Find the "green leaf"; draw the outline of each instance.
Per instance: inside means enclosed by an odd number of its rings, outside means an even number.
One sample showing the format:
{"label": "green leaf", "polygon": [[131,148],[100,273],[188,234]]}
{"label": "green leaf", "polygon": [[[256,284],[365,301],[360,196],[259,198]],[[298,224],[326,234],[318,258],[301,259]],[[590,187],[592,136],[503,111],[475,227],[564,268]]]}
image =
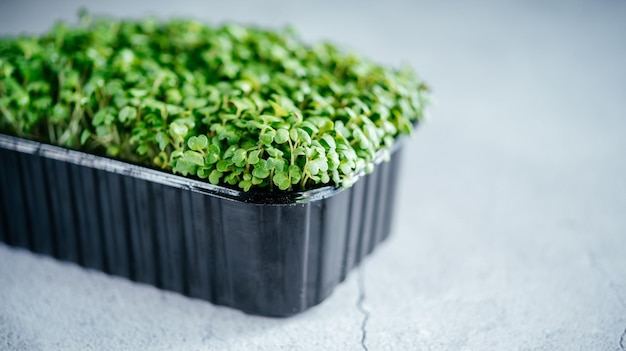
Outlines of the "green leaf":
{"label": "green leaf", "polygon": [[286,163],[285,159],[279,158],[275,158],[273,164],[273,168],[277,171],[282,171],[285,169],[287,161]]}
{"label": "green leaf", "polygon": [[303,145],[311,145],[311,137],[308,133],[308,132],[301,128],[297,128],[296,130],[300,141]]}
{"label": "green leaf", "polygon": [[298,147],[294,149],[293,153],[294,157],[301,156],[305,156],[306,154],[306,149],[303,147]]}
{"label": "green leaf", "polygon": [[200,135],[198,136],[193,136],[188,139],[187,143],[189,148],[193,150],[200,151],[207,147],[208,143],[208,138],[204,135]]}
{"label": "green leaf", "polygon": [[233,163],[229,160],[222,160],[218,162],[217,163],[217,170],[221,172],[226,172],[232,170],[232,167]]}
{"label": "green leaf", "polygon": [[236,185],[239,181],[237,174],[233,173],[231,173],[225,176],[224,181],[230,185]]}
{"label": "green leaf", "polygon": [[130,89],[129,92],[133,97],[140,98],[146,96],[148,93],[148,91],[144,89]]}
{"label": "green leaf", "polygon": [[168,166],[167,164],[167,160],[168,158],[166,153],[164,152],[162,152],[153,158],[153,163],[159,167],[164,168]]}
{"label": "green leaf", "polygon": [[203,107],[207,105],[208,104],[208,100],[203,98],[191,97],[192,96],[185,98],[183,104],[184,106],[190,109],[198,109]]}
{"label": "green leaf", "polygon": [[252,182],[249,180],[243,180],[239,182],[238,186],[244,190],[245,192],[249,191],[252,185]]}
{"label": "green leaf", "polygon": [[168,104],[166,104],[165,107],[166,110],[169,115],[178,115],[185,111],[184,110],[184,109],[176,105]]}
{"label": "green leaf", "polygon": [[[69,117],[69,108],[63,105],[57,104],[53,107],[51,118],[50,118],[52,123],[61,123],[61,122]],[[94,126],[98,125],[99,124],[94,124]]]}
{"label": "green leaf", "polygon": [[310,160],[308,164],[308,168],[311,175],[317,175],[320,171],[324,172],[328,170],[328,164],[326,159],[324,158],[317,158],[319,159]]}
{"label": "green leaf", "polygon": [[337,170],[333,170],[331,173],[332,175],[332,179],[335,184],[338,185],[341,183],[341,179],[338,171]]}
{"label": "green leaf", "polygon": [[117,146],[110,146],[108,147],[107,148],[107,154],[113,157],[115,157],[119,154],[120,150],[121,149]]}
{"label": "green leaf", "polygon": [[199,153],[195,151],[187,150],[189,151],[185,151],[183,155],[183,159],[195,165],[200,166],[204,166],[205,162],[204,161],[204,157]]}
{"label": "green leaf", "polygon": [[327,118],[324,118],[321,123],[317,124],[319,128],[318,133],[322,134],[332,130],[334,129],[334,125],[333,121]]}
{"label": "green leaf", "polygon": [[282,144],[288,141],[289,139],[289,132],[287,129],[281,128],[276,131],[276,136],[275,134],[274,141],[278,144]]}
{"label": "green leaf", "polygon": [[298,142],[299,138],[299,135],[297,129],[293,128],[289,131],[289,133],[290,137],[293,142]]}
{"label": "green leaf", "polygon": [[333,137],[327,134],[325,134],[321,136],[321,141],[325,143],[325,148],[328,149],[335,149],[336,147],[336,143]]}
{"label": "green leaf", "polygon": [[136,108],[129,106],[125,106],[125,107],[121,109],[119,113],[118,118],[120,122],[125,123],[133,119],[137,116],[137,112]]}
{"label": "green leaf", "polygon": [[182,96],[179,90],[177,89],[168,89],[166,92],[166,99],[167,103],[173,104],[176,105],[181,103],[182,101]]}
{"label": "green leaf", "polygon": [[260,179],[264,179],[268,177],[270,174],[271,167],[268,167],[267,162],[266,160],[261,160],[254,166],[254,170],[252,171],[252,175]]}
{"label": "green leaf", "polygon": [[330,177],[327,172],[323,172],[320,177],[320,181],[325,184],[326,184],[330,181]]}
{"label": "green leaf", "polygon": [[269,127],[266,123],[265,125],[262,121],[252,120],[248,120],[250,121],[246,121],[246,127],[253,130],[256,129],[264,129]]}
{"label": "green leaf", "polygon": [[259,155],[261,151],[262,150],[254,150],[248,153],[248,158],[247,160],[249,164],[254,165],[258,163],[259,161]]}
{"label": "green leaf", "polygon": [[291,177],[291,182],[292,184],[296,184],[300,181],[302,174],[300,167],[299,167],[296,165],[291,165],[288,170],[289,174],[290,179]]}
{"label": "green leaf", "polygon": [[195,174],[197,167],[197,165],[192,162],[191,162],[186,158],[180,158],[176,160],[176,162],[175,166],[173,170],[186,176],[189,174]]}
{"label": "green leaf", "polygon": [[87,129],[86,129],[81,133],[80,140],[80,144],[83,145],[84,145],[91,135],[91,132]]}
{"label": "green leaf", "polygon": [[92,119],[92,124],[95,126],[106,125],[108,126],[112,124],[115,119],[115,117],[111,112],[110,110],[104,109],[99,111],[95,114],[93,121]]}
{"label": "green leaf", "polygon": [[170,141],[169,136],[165,133],[161,131],[155,135],[155,138],[159,146],[160,151],[164,151],[169,143]]}
{"label": "green leaf", "polygon": [[210,175],[211,169],[207,167],[199,167],[196,172],[197,172],[197,176],[202,179],[205,179],[209,177]]}
{"label": "green leaf", "polygon": [[351,174],[354,168],[354,166],[347,162],[342,161],[339,167],[339,168],[343,174],[347,175]]}
{"label": "green leaf", "polygon": [[149,149],[148,145],[146,145],[144,144],[137,147],[137,152],[139,155],[143,155],[147,154],[147,153]]}
{"label": "green leaf", "polygon": [[305,122],[301,123],[301,128],[305,130],[307,134],[312,135],[313,135],[319,132],[319,129],[312,123],[308,121],[303,121]]}
{"label": "green leaf", "polygon": [[169,130],[170,130],[171,135],[175,136],[182,137],[186,136],[189,130],[187,126],[183,123],[179,121],[174,121],[170,126]]}
{"label": "green leaf", "polygon": [[273,183],[277,186],[278,186],[280,190],[287,190],[291,185],[289,178],[287,174],[282,172],[280,173],[276,173],[273,178]]}
{"label": "green leaf", "polygon": [[226,159],[232,158],[236,151],[237,151],[238,147],[235,145],[231,145],[225,152],[223,156]]}
{"label": "green leaf", "polygon": [[278,123],[282,122],[284,121],[280,118],[275,116],[269,115],[267,115],[263,114],[265,115],[260,115],[259,117],[265,124]]}
{"label": "green leaf", "polygon": [[281,157],[283,156],[283,152],[276,148],[270,147],[268,147],[264,150],[272,157]]}
{"label": "green leaf", "polygon": [[270,145],[273,143],[275,135],[276,135],[276,131],[272,130],[268,130],[261,134],[259,137],[260,142],[265,145]]}
{"label": "green leaf", "polygon": [[207,157],[206,158],[206,162],[209,164],[213,164],[219,161],[220,159],[220,152],[219,147],[213,144],[208,147]]}
{"label": "green leaf", "polygon": [[101,138],[105,138],[109,136],[109,129],[107,126],[101,125],[96,127],[96,135]]}
{"label": "green leaf", "polygon": [[223,173],[216,170],[214,170],[210,173],[209,178],[209,180],[211,184],[218,185],[220,182],[221,177],[222,179]]}
{"label": "green leaf", "polygon": [[270,171],[265,170],[257,168],[254,168],[253,172],[252,170],[252,175],[257,178],[261,179],[265,179],[266,178],[270,175]]}
{"label": "green leaf", "polygon": [[232,159],[236,166],[241,167],[245,166],[247,153],[245,149],[239,148],[234,153]]}
{"label": "green leaf", "polygon": [[272,107],[274,110],[275,115],[280,117],[284,117],[289,115],[289,112],[286,110],[281,106],[275,102],[270,100],[269,102]]}

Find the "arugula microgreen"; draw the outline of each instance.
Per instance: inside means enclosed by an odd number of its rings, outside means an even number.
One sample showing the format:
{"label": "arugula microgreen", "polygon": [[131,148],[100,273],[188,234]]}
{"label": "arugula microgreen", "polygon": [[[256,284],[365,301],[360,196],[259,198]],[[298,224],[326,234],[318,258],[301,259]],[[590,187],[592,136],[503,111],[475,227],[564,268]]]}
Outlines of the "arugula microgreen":
{"label": "arugula microgreen", "polygon": [[377,152],[389,149],[400,134],[411,133],[413,123],[422,118],[429,99],[428,87],[407,67],[399,70],[379,65],[353,54],[347,54],[330,43],[306,44],[291,30],[271,30],[235,25],[211,26],[191,20],[160,22],[150,19],[131,21],[92,17],[82,12],[80,25],[73,27],[60,23],[43,35],[0,39],[0,132],[109,156],[245,190],[299,191],[325,185],[350,186],[360,170],[371,171]]}

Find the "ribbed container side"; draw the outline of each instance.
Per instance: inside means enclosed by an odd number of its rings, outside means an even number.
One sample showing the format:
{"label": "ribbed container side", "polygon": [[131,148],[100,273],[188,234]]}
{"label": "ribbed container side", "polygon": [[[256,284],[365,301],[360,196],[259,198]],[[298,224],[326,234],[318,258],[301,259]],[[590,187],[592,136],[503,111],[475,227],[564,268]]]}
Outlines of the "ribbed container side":
{"label": "ribbed container side", "polygon": [[2,153],[3,162],[2,163],[3,172],[2,179],[2,192],[6,199],[3,199],[2,204],[7,221],[6,228],[8,232],[4,235],[7,239],[7,243],[14,246],[25,248],[29,248],[30,225],[28,219],[28,210],[25,203],[23,176],[21,172],[19,161],[19,155],[13,152],[8,151]]}
{"label": "ribbed container side", "polygon": [[319,260],[318,265],[320,266],[318,271],[319,277],[318,283],[319,289],[318,297],[316,302],[318,303],[330,295],[336,285],[343,280],[342,274],[347,232],[348,215],[350,196],[349,191],[343,191],[333,196],[323,200],[320,213],[321,232],[320,233],[321,238],[318,256]]}
{"label": "ribbed container side", "polygon": [[132,277],[131,273],[132,271],[130,251],[129,218],[129,214],[128,207],[133,198],[129,198],[129,194],[124,185],[124,176],[116,174],[107,178],[110,191],[109,198],[110,203],[114,210],[111,213],[111,227],[113,228],[115,235],[113,235],[113,246],[117,252],[115,256],[111,257],[110,266],[114,274],[126,277]]}
{"label": "ribbed container side", "polygon": [[163,220],[163,225],[159,232],[162,238],[159,242],[160,251],[166,259],[163,262],[163,275],[161,280],[163,289],[184,292],[185,275],[183,263],[184,249],[181,204],[181,190],[159,184],[154,184],[156,188],[160,186],[163,199],[160,203],[163,207],[160,209],[158,208],[153,212]]}
{"label": "ribbed container side", "polygon": [[382,236],[379,231],[380,228],[379,223],[380,214],[386,205],[382,200],[382,197],[385,191],[381,186],[384,180],[385,174],[385,169],[382,163],[381,167],[377,167],[374,172],[374,176],[372,177],[372,181],[374,190],[373,203],[373,210],[371,215],[370,224],[369,241],[368,239],[367,245],[364,249],[365,251],[362,257],[366,256],[372,252],[379,242],[378,238]]}
{"label": "ribbed container side", "polygon": [[160,260],[156,249],[157,245],[157,240],[155,228],[158,224],[153,220],[152,215],[154,211],[150,183],[142,179],[127,177],[133,181],[127,181],[127,196],[134,200],[128,203],[129,224],[130,250],[135,265],[133,270],[134,276],[137,281],[153,285],[158,285],[157,278],[157,273],[160,269]]}
{"label": "ribbed container side", "polygon": [[389,185],[390,162],[386,163],[380,164],[377,170],[378,174],[376,188],[376,207],[374,215],[373,235],[368,252],[372,252],[376,245],[382,241],[384,234],[384,226],[386,210],[391,204],[385,203],[388,197]]}
{"label": "ribbed container side", "polygon": [[306,297],[307,299],[306,304],[310,306],[314,305],[320,300],[321,280],[320,264],[321,256],[320,252],[323,246],[323,239],[322,235],[323,223],[319,222],[324,213],[323,202],[308,203],[308,211],[306,220],[308,229],[306,260],[306,275],[305,288],[307,292]]}
{"label": "ribbed container side", "polygon": [[309,239],[310,203],[306,204],[283,205],[269,207],[258,205],[252,205],[259,210],[259,222],[261,230],[260,234],[258,272],[261,293],[256,295],[253,301],[255,305],[275,306],[268,314],[279,316],[289,315],[307,308],[302,302],[302,295],[306,282],[303,273],[308,260]]}
{"label": "ribbed container side", "polygon": [[45,179],[41,176],[44,172],[40,158],[30,155],[25,155],[20,157],[21,177],[24,187],[24,199],[26,203],[27,212],[24,214],[28,216],[30,249],[35,252],[51,255],[53,254],[53,246],[49,231],[52,225],[49,213],[49,207],[45,198],[40,195],[46,193],[45,184]]}
{"label": "ribbed container side", "polygon": [[[72,188],[75,188],[71,195],[75,206],[76,212],[74,213],[77,232],[82,261],[79,263],[85,267],[102,270],[104,260],[102,252],[102,245],[101,241],[102,235],[99,223],[100,218],[94,208],[97,204],[95,193],[96,186],[95,177],[95,170],[74,164],[70,164],[70,171]],[[46,236],[46,232],[42,231],[40,236]]]}
{"label": "ribbed container side", "polygon": [[185,293],[188,296],[212,300],[210,292],[210,281],[212,278],[209,267],[211,267],[210,258],[213,256],[212,247],[208,239],[210,235],[204,235],[209,224],[204,219],[209,216],[206,210],[204,203],[204,196],[200,194],[190,192],[186,192],[181,204],[181,209],[183,213],[184,233],[183,231],[186,256],[183,263],[187,275]]}
{"label": "ribbed container side", "polygon": [[386,187],[386,195],[383,200],[386,205],[383,210],[382,231],[381,242],[389,236],[393,229],[393,214],[395,213],[397,189],[402,162],[403,152],[403,148],[398,148],[394,153],[390,161],[384,164],[388,169],[388,181],[381,186]]}
{"label": "ribbed container side", "polygon": [[376,179],[378,175],[378,169],[368,176],[363,178],[361,182],[364,182],[364,191],[363,200],[360,204],[361,206],[360,210],[359,237],[356,260],[356,264],[360,263],[363,258],[367,253],[372,236],[373,226],[374,212],[376,208]]}
{"label": "ribbed container side", "polygon": [[256,314],[271,316],[289,316],[305,310],[323,301],[357,264],[389,234],[399,162],[399,151],[395,152],[390,162],[379,164],[370,175],[364,176],[350,188],[293,203],[275,198],[271,204],[257,203],[258,194],[239,200],[227,191],[214,196],[204,184],[114,161],[16,138],[0,135],[0,194],[2,201],[0,212],[0,240],[10,245],[25,248],[133,280]]}
{"label": "ribbed container side", "polygon": [[[8,229],[7,227],[8,225],[7,221],[6,206],[5,202],[9,195],[5,195],[5,190],[3,184],[4,184],[3,177],[5,172],[0,172],[0,199],[3,199],[0,203],[0,242],[8,242]],[[3,154],[3,150],[0,149],[0,160],[4,160]]]}
{"label": "ribbed container side", "polygon": [[168,280],[175,274],[171,264],[171,258],[168,254],[168,239],[166,229],[166,221],[173,214],[166,212],[165,198],[161,184],[153,183],[148,183],[148,192],[150,196],[150,205],[148,208],[149,221],[153,223],[152,228],[154,239],[154,251],[155,261],[158,261],[157,269],[155,277],[155,283],[157,287],[162,288],[170,285]]}
{"label": "ribbed container side", "polygon": [[274,259],[278,282],[276,289],[280,292],[276,299],[284,299],[285,303],[279,312],[279,315],[288,315],[303,311],[312,305],[308,303],[309,297],[314,295],[314,289],[309,288],[309,277],[308,269],[311,258],[311,203],[295,205],[291,208],[284,206],[276,208],[278,215],[272,225],[275,229],[278,244]]}
{"label": "ribbed container side", "polygon": [[190,275],[189,274],[195,266],[193,262],[195,255],[193,246],[195,241],[193,234],[193,228],[191,208],[190,192],[186,191],[184,192],[180,192],[180,215],[181,225],[180,235],[182,256],[180,262],[183,279],[182,280],[181,292],[189,297],[191,289]]}
{"label": "ribbed container side", "polygon": [[200,259],[200,264],[210,264],[211,278],[208,282],[211,289],[211,300],[218,304],[232,306],[233,282],[232,273],[229,269],[228,259],[229,255],[227,251],[225,236],[226,229],[230,224],[223,223],[222,210],[222,204],[223,200],[215,197],[206,196],[204,200],[207,211],[210,215],[210,221],[207,230],[209,230],[201,235],[208,235],[211,243],[212,252],[209,256],[209,260],[205,260],[206,254],[197,251]]}
{"label": "ribbed container side", "polygon": [[[221,217],[221,232],[213,235],[220,242],[216,247],[222,247],[217,258],[224,260],[223,270],[216,272],[218,279],[215,289],[219,303],[239,308],[245,311],[258,313],[261,305],[261,314],[281,316],[293,313],[292,309],[299,310],[301,289],[303,285],[301,279],[302,272],[298,267],[303,263],[297,257],[306,257],[305,245],[299,237],[307,235],[306,220],[307,205],[271,206],[241,203],[222,199],[219,210]],[[289,251],[293,251],[294,256],[285,254]]]}
{"label": "ribbed container side", "polygon": [[110,202],[109,197],[110,191],[108,183],[108,176],[114,176],[100,171],[95,171],[95,186],[94,193],[97,205],[94,209],[97,213],[99,230],[101,237],[100,239],[102,256],[102,270],[107,273],[112,274],[122,272],[118,269],[116,270],[113,266],[117,260],[117,254],[115,246],[115,236],[118,235],[115,230],[112,220],[112,211],[116,210]]}
{"label": "ribbed container side", "polygon": [[100,204],[99,208],[101,217],[103,245],[104,251],[105,272],[125,277],[129,277],[130,268],[128,257],[129,246],[126,239],[127,235],[128,222],[127,218],[128,214],[126,209],[127,205],[127,194],[122,185],[122,175],[106,172],[97,172],[96,176],[98,184],[99,198]]}
{"label": "ribbed container side", "polygon": [[25,155],[22,158],[28,166],[29,173],[24,176],[27,182],[27,186],[32,190],[29,195],[28,200],[33,207],[29,215],[33,224],[31,235],[33,239],[31,249],[35,252],[53,256],[56,256],[56,220],[51,213],[51,204],[50,193],[47,189],[48,180],[47,175],[47,169],[42,158],[34,155]]}
{"label": "ribbed container side", "polygon": [[366,182],[361,180],[345,191],[350,193],[350,199],[348,207],[348,214],[346,232],[346,241],[344,253],[344,270],[341,278],[346,278],[347,273],[357,265],[359,261],[358,255],[361,235],[362,231],[363,210]]}
{"label": "ribbed container side", "polygon": [[55,218],[56,230],[55,234],[56,248],[56,257],[63,260],[80,263],[80,252],[79,247],[78,234],[75,221],[76,205],[73,200],[72,192],[77,191],[72,185],[70,181],[69,169],[69,164],[64,162],[45,158],[48,178],[48,190],[53,203],[51,216]]}
{"label": "ribbed container side", "polygon": [[128,252],[130,269],[129,270],[129,277],[133,280],[148,283],[154,283],[145,277],[148,275],[147,270],[154,269],[150,266],[152,253],[150,250],[148,258],[144,248],[146,246],[150,246],[150,238],[145,238],[143,235],[144,232],[150,232],[149,228],[141,226],[139,208],[147,206],[146,198],[142,199],[137,195],[137,187],[136,183],[141,180],[129,177],[124,177],[123,182],[126,197],[128,201],[126,210],[128,221],[126,229],[128,244],[127,248]]}

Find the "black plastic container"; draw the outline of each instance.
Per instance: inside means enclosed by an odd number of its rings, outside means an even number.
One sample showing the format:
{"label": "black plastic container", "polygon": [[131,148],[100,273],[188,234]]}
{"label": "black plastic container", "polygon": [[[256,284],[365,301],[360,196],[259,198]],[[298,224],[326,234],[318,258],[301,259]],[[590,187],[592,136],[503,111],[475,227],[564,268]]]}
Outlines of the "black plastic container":
{"label": "black plastic container", "polygon": [[389,236],[400,157],[399,146],[393,151],[389,162],[379,162],[372,173],[361,177],[352,187],[345,189],[326,187],[311,191],[278,195],[267,193],[246,193],[102,157],[0,134],[0,241],[87,267],[255,314],[271,316],[289,316],[321,303],[374,246]]}

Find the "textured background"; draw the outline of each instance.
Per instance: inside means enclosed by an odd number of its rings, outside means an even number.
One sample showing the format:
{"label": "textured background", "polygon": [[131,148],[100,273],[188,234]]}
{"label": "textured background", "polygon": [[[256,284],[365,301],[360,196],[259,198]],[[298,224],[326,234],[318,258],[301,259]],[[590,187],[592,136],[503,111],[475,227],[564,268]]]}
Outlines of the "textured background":
{"label": "textured background", "polygon": [[433,87],[439,103],[430,111],[434,119],[423,125],[406,149],[395,232],[363,265],[359,275],[353,273],[325,303],[288,320],[260,318],[105,275],[0,245],[0,350],[309,350],[553,350],[625,350],[626,317],[626,2],[617,0],[577,1],[480,2],[356,1],[169,1],[0,1],[0,35],[46,31],[57,18],[73,21],[81,5],[93,12],[128,17],[151,15],[192,17],[211,22],[234,21],[275,27],[293,23],[306,40],[330,39],[378,61],[395,66],[408,61]]}

